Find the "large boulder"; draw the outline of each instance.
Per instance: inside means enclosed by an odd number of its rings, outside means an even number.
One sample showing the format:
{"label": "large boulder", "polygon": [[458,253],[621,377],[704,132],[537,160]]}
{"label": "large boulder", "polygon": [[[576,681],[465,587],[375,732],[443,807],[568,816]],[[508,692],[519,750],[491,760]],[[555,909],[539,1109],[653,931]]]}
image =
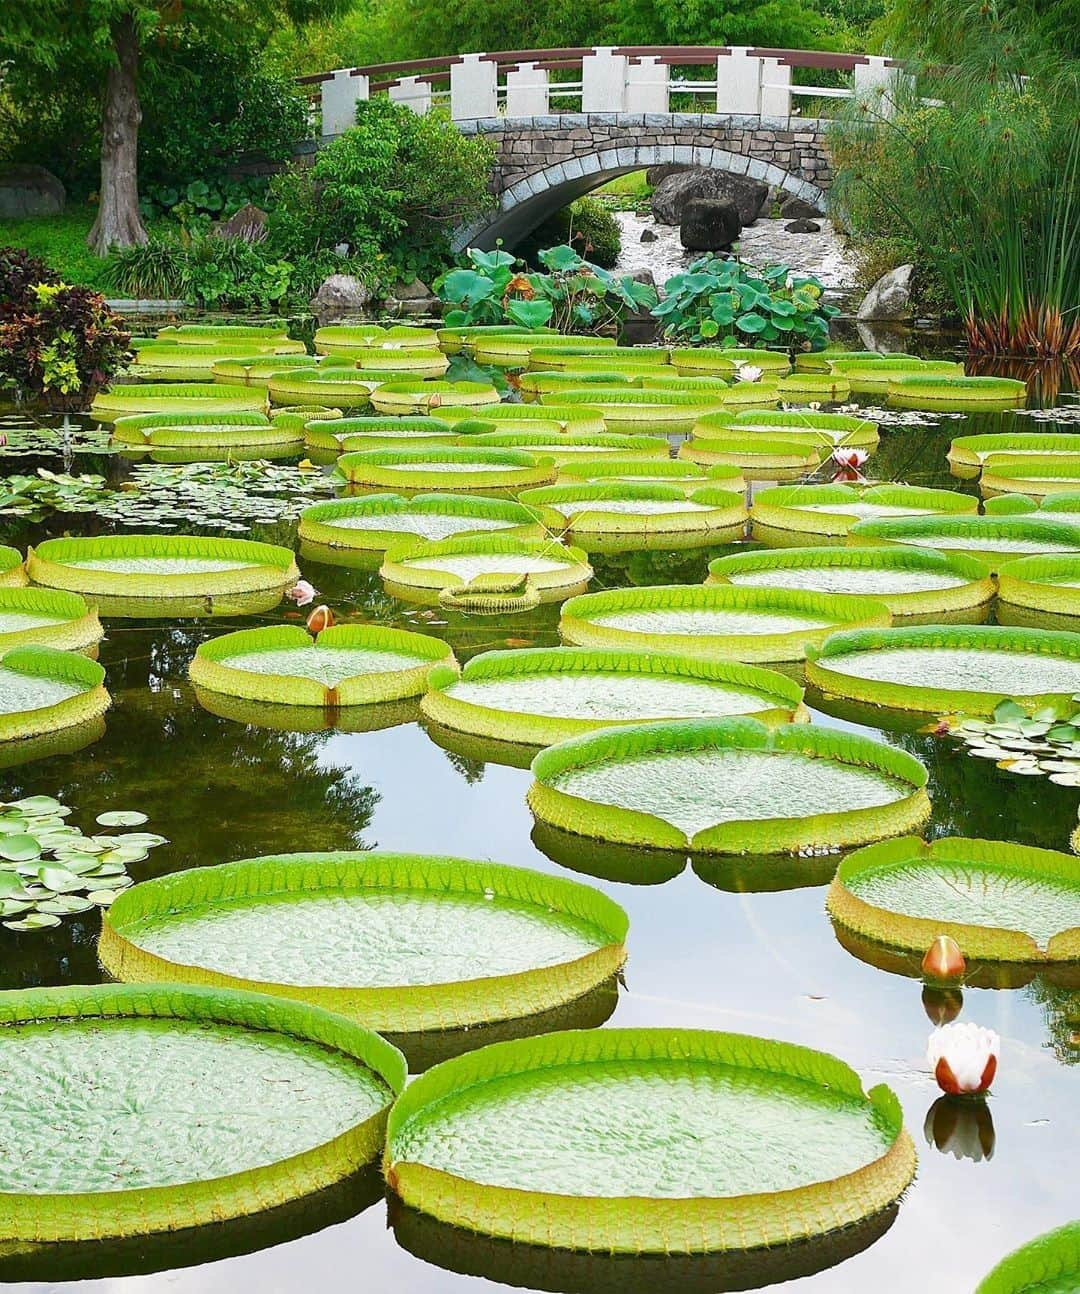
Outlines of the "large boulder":
{"label": "large boulder", "polygon": [[821,232],[822,226],[816,221],[808,219],[798,219],[785,224],[785,231],[789,233],[804,234]]}
{"label": "large boulder", "polygon": [[44,167],[33,165],[7,165],[0,168],[0,219],[16,219],[60,214],[64,209],[66,194],[62,182]]}
{"label": "large boulder", "polygon": [[908,320],[914,315],[911,303],[911,282],[914,266],[908,264],[899,266],[883,275],[868,291],[856,313],[858,320],[898,322]]}
{"label": "large boulder", "polygon": [[385,305],[389,313],[398,316],[420,316],[438,313],[441,307],[441,303],[428,286],[417,277],[412,280],[399,282],[392,287],[385,301]]}
{"label": "large boulder", "polygon": [[310,302],[311,311],[323,322],[360,314],[372,299],[370,290],[362,281],[354,276],[345,274],[332,274],[325,279]]}
{"label": "large boulder", "polygon": [[822,214],[821,210],[812,203],[797,197],[790,197],[782,202],[780,209],[780,217],[787,220],[818,219]]}
{"label": "large boulder", "polygon": [[247,202],[231,217],[217,225],[215,232],[221,238],[252,243],[263,242],[267,236],[267,213],[253,204]]}
{"label": "large boulder", "polygon": [[670,175],[659,184],[652,196],[651,207],[654,218],[662,224],[681,225],[687,203],[696,199],[721,200],[735,205],[742,225],[750,225],[761,213],[769,199],[769,187],[760,181],[714,169],[697,169]]}
{"label": "large boulder", "polygon": [[648,168],[645,173],[646,183],[654,189],[667,178],[671,175],[694,169],[685,163],[664,163]]}
{"label": "large boulder", "polygon": [[742,228],[738,210],[732,202],[714,198],[694,198],[685,204],[680,229],[680,239],[684,248],[690,251],[716,251],[729,249],[737,239]]}

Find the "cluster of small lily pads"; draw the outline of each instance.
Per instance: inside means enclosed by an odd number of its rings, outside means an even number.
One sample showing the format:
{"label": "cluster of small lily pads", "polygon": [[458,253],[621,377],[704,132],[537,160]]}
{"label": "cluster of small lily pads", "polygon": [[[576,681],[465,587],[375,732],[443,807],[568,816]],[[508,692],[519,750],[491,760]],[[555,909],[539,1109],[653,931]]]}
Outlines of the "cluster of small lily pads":
{"label": "cluster of small lily pads", "polygon": [[292,466],[257,460],[237,463],[197,463],[182,465],[144,465],[135,468],[130,479],[131,489],[119,495],[124,521],[144,527],[168,527],[185,521],[233,532],[249,530],[251,523],[270,523],[280,520],[293,520],[317,497],[334,495],[334,479],[319,469],[304,465]]}
{"label": "cluster of small lily pads", "polygon": [[96,513],[107,515],[115,495],[108,487],[105,477],[95,474],[81,474],[55,473],[40,467],[35,474],[13,474],[5,477],[0,485],[0,515],[13,516],[32,521],[40,520],[55,511],[74,513]]}
{"label": "cluster of small lily pads", "polygon": [[853,404],[838,407],[838,412],[852,412],[880,426],[923,427],[937,427],[943,419],[960,419],[968,416],[963,412],[906,410],[872,407],[864,405]]}
{"label": "cluster of small lily pads", "polygon": [[0,915],[4,928],[17,931],[33,931],[58,926],[62,917],[109,906],[120,891],[134,883],[127,866],[146,858],[150,849],[167,842],[164,837],[145,831],[125,831],[112,835],[111,829],[142,827],[148,816],[138,811],[110,811],[97,815],[96,824],[110,831],[88,836],[66,821],[72,810],[51,796],[36,795],[0,805]]}
{"label": "cluster of small lily pads", "polygon": [[[991,720],[957,715],[944,721],[946,731],[964,741],[971,755],[994,760],[998,766],[1016,774],[1046,776],[1056,784],[1073,787],[1080,786],[1080,712],[1062,713],[1058,708],[1049,706],[1030,714],[1014,700],[1004,700],[996,707]],[[1080,695],[1073,695],[1072,701],[1080,704]]]}

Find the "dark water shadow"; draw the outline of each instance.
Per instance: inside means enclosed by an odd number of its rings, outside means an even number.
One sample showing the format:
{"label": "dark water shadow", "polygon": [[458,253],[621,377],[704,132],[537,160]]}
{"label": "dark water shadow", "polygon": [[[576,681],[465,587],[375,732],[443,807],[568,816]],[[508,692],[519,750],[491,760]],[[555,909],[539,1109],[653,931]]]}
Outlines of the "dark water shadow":
{"label": "dark water shadow", "polygon": [[389,1220],[398,1244],[413,1256],[442,1269],[459,1274],[482,1277],[507,1286],[565,1294],[722,1294],[726,1291],[750,1290],[819,1273],[862,1252],[888,1232],[900,1208],[895,1204],[871,1218],[823,1236],[783,1246],[703,1255],[640,1255],[588,1253],[526,1245],[465,1231],[435,1220],[408,1207],[392,1195],[388,1198]]}
{"label": "dark water shadow", "polygon": [[307,1236],[353,1218],[384,1197],[384,1185],[378,1166],[372,1165],[322,1191],[254,1215],[166,1233],[117,1239],[54,1243],[0,1241],[0,1282],[37,1282],[50,1286],[56,1282],[137,1276],[190,1267],[253,1253]]}
{"label": "dark water shadow", "polygon": [[521,1038],[531,1037],[558,1030],[598,1028],[612,1016],[618,1002],[619,980],[614,976],[583,996],[553,1008],[527,1016],[462,1028],[401,1034],[381,1030],[383,1036],[406,1055],[410,1074],[419,1074],[437,1064],[489,1044]]}

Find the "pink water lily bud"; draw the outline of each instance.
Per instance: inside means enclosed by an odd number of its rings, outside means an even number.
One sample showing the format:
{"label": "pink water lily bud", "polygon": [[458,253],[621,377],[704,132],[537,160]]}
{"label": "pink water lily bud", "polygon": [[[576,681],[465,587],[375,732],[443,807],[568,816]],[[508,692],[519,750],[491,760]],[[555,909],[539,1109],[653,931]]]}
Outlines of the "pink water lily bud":
{"label": "pink water lily bud", "polygon": [[966,962],[960,947],[956,940],[946,935],[939,935],[934,939],[922,961],[922,971],[927,978],[938,981],[946,981],[962,978],[966,970]]}
{"label": "pink water lily bud", "polygon": [[318,592],[312,584],[305,580],[301,580],[286,592],[286,596],[298,606],[306,606],[313,601]]}
{"label": "pink water lily bud", "polygon": [[736,380],[742,382],[748,382],[752,383],[760,380],[763,374],[763,370],[761,367],[749,364],[740,364],[735,371]]}
{"label": "pink water lily bud", "polygon": [[939,1087],[949,1095],[962,1096],[984,1095],[989,1089],[996,1074],[1000,1049],[1000,1039],[997,1032],[969,1022],[955,1022],[940,1027],[931,1034],[927,1050],[927,1057]]}

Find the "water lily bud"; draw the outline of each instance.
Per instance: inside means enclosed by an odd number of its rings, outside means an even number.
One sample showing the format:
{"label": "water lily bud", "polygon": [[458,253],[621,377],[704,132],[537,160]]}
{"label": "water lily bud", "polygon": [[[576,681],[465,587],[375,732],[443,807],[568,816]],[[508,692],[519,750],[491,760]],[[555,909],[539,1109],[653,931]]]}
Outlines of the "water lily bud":
{"label": "water lily bud", "polygon": [[333,612],[325,605],[319,605],[309,615],[306,622],[306,627],[311,634],[317,635],[334,624],[335,620]]}
{"label": "water lily bud", "polygon": [[970,1023],[955,1022],[942,1026],[932,1033],[928,1044],[927,1057],[939,1087],[950,1096],[981,1096],[989,1090],[996,1073],[1000,1048],[1000,1038],[995,1031]]}
{"label": "water lily bud", "polygon": [[922,973],[929,979],[937,981],[948,981],[962,978],[966,970],[966,961],[958,944],[951,936],[940,935],[935,938],[922,961]]}

